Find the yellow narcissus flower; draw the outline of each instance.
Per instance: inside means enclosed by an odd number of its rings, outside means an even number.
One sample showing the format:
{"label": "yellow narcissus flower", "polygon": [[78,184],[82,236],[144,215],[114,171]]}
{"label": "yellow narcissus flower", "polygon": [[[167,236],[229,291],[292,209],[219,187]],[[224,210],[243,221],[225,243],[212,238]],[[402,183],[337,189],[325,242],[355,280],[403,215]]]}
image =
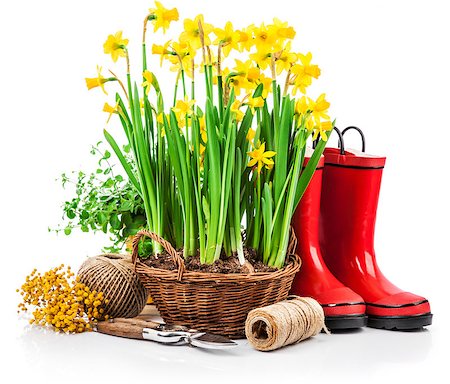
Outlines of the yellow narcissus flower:
{"label": "yellow narcissus flower", "polygon": [[265,143],[263,143],[252,151],[248,152],[248,154],[251,158],[247,166],[249,167],[253,167],[257,164],[257,171],[259,174],[263,166],[266,166],[267,169],[269,169],[275,164],[270,158],[276,155],[276,152],[272,151],[265,151]]}
{"label": "yellow narcissus flower", "polygon": [[164,34],[169,27],[171,22],[179,20],[179,14],[177,8],[170,9],[166,9],[159,1],[155,1],[156,8],[149,9],[150,17],[154,26],[154,32],[155,32],[162,27]]}
{"label": "yellow narcissus flower", "polygon": [[206,124],[205,117],[204,115],[198,118],[200,133],[201,138],[204,144],[208,143],[207,142],[207,137]]}
{"label": "yellow narcissus flower", "polygon": [[236,100],[231,104],[230,111],[236,114],[236,121],[238,122],[242,121],[243,118],[245,114],[240,110],[240,108],[242,104],[239,100]]}
{"label": "yellow narcissus flower", "polygon": [[129,40],[122,37],[122,31],[118,31],[115,35],[109,35],[104,45],[104,54],[110,54],[114,62],[118,62],[117,61],[119,57],[126,57],[126,48],[128,44]]}
{"label": "yellow narcissus flower", "polygon": [[312,132],[315,126],[314,121],[312,118],[308,118],[306,122],[305,127],[308,132]]}
{"label": "yellow narcissus flower", "polygon": [[195,20],[189,19],[184,19],[184,30],[180,36],[180,42],[189,43],[194,50],[199,49],[202,45],[200,34],[199,23],[201,24],[203,31],[204,37],[203,35],[204,41],[206,46],[211,44],[210,40],[209,35],[213,30],[213,26],[204,22],[204,17],[200,14],[195,17]]}
{"label": "yellow narcissus flower", "polygon": [[317,124],[319,123],[321,119],[325,120],[329,120],[330,118],[327,113],[328,113],[328,109],[330,105],[330,103],[325,99],[326,95],[322,94],[317,98],[316,102],[311,100],[310,104],[310,108],[312,112],[312,115]]}
{"label": "yellow narcissus flower", "polygon": [[253,44],[253,42],[251,38],[251,35],[244,30],[237,30],[237,31],[239,34],[239,41],[238,39],[239,46],[239,50],[241,53],[244,49],[248,51],[250,50]]}
{"label": "yellow narcissus flower", "polygon": [[263,87],[262,96],[265,100],[266,99],[269,93],[272,92],[272,81],[273,81],[271,77],[266,77],[262,72],[257,82],[258,86],[259,84],[263,84]]}
{"label": "yellow narcissus flower", "polygon": [[177,100],[177,101],[175,105],[172,109],[176,116],[177,121],[180,128],[184,127],[186,124],[186,117],[188,117],[193,113],[193,109],[192,109],[195,103],[195,100],[189,100],[186,96],[184,100]]}
{"label": "yellow narcissus flower", "polygon": [[270,51],[260,50],[256,52],[249,55],[249,56],[258,66],[260,68],[263,70],[267,69],[270,66],[272,58],[272,55]]}
{"label": "yellow narcissus flower", "polygon": [[327,131],[331,131],[333,127],[331,121],[324,121],[320,123],[315,127],[315,129],[314,134],[312,139],[315,140],[317,139],[320,134],[320,138],[324,141],[327,141],[328,137],[326,133]]}
{"label": "yellow narcissus flower", "polygon": [[233,76],[229,78],[229,83],[233,86],[234,90],[236,96],[239,96],[241,94],[241,90],[245,90],[247,92],[253,89],[255,87],[248,80],[245,76]]}
{"label": "yellow narcissus flower", "polygon": [[164,115],[162,112],[157,115],[157,119],[156,119],[158,123],[163,124],[164,124]]}
{"label": "yellow narcissus flower", "polygon": [[167,55],[175,55],[176,53],[172,50],[169,49],[170,43],[171,45],[171,40],[169,40],[163,45],[159,45],[153,44],[152,47],[152,54],[159,55],[161,55],[160,62],[160,66],[162,66],[163,60],[169,56]]}
{"label": "yellow narcissus flower", "polygon": [[145,70],[143,73],[144,82],[142,83],[142,87],[146,88],[145,89],[146,94],[148,95],[152,86],[153,80],[153,75],[151,71]]}
{"label": "yellow narcissus flower", "polygon": [[170,45],[173,50],[173,54],[168,56],[167,59],[175,66],[170,70],[175,71],[184,70],[188,75],[192,75],[192,63],[195,56],[195,52],[189,42],[183,42],[174,42]]}
{"label": "yellow narcissus flower", "polygon": [[274,30],[266,27],[264,23],[259,26],[261,27],[251,26],[250,25],[249,30],[254,37],[253,42],[258,52],[272,52],[277,41],[277,36]]}
{"label": "yellow narcissus flower", "polygon": [[[164,124],[164,113],[162,112],[158,114],[156,118],[157,122],[162,125]],[[165,127],[161,127],[161,137],[165,137]],[[169,115],[166,115],[167,120],[171,119]]]}
{"label": "yellow narcissus flower", "polygon": [[114,107],[105,102],[103,109],[103,111],[109,114],[108,118],[106,123],[108,124],[111,118],[112,114],[117,113],[118,113],[118,102]]}
{"label": "yellow narcissus flower", "polygon": [[246,136],[247,141],[252,142],[254,140],[256,133],[256,131],[251,128],[248,131],[247,135]]}
{"label": "yellow narcissus flower", "polygon": [[302,64],[296,64],[292,66],[291,71],[294,75],[293,84],[294,84],[293,93],[295,95],[298,89],[303,93],[306,93],[306,89],[312,82],[312,78],[317,79],[320,75],[320,70],[318,66],[311,64],[312,54],[308,53],[307,55],[297,54]]}
{"label": "yellow narcissus flower", "polygon": [[297,60],[297,56],[295,53],[291,52],[291,42],[288,42],[282,51],[278,52],[275,56],[275,61],[276,71],[277,75],[279,75],[284,71],[282,70],[287,71],[295,64]]}
{"label": "yellow narcissus flower", "polygon": [[259,78],[260,74],[260,70],[258,67],[254,66],[254,63],[250,60],[248,60],[244,62],[237,59],[235,59],[236,65],[233,71],[239,75],[246,77],[250,82],[254,82]]}
{"label": "yellow narcissus flower", "polygon": [[301,116],[306,114],[308,110],[311,110],[313,101],[309,98],[305,96],[303,96],[297,100],[295,104],[295,112],[296,114]]}
{"label": "yellow narcissus flower", "polygon": [[235,94],[239,96],[241,92],[241,90],[245,90],[246,94],[250,92],[256,88],[258,84],[258,80],[261,74],[260,69],[255,66],[251,60],[244,62],[236,59],[236,65],[232,72],[232,73],[236,74],[229,78],[229,82],[234,86]]}
{"label": "yellow narcissus flower", "polygon": [[250,108],[253,115],[255,112],[255,108],[262,108],[264,105],[264,100],[261,96],[254,98],[250,97],[246,103]]}
{"label": "yellow narcissus flower", "polygon": [[95,78],[85,78],[86,83],[88,90],[98,87],[100,87],[105,94],[107,94],[106,89],[105,91],[104,85],[106,82],[118,80],[114,77],[108,78],[104,78],[101,73],[102,69],[102,67],[97,66],[97,77]]}
{"label": "yellow narcissus flower", "polygon": [[279,39],[292,39],[295,37],[296,33],[293,27],[288,26],[288,22],[281,22],[278,18],[274,18],[273,21],[273,25],[269,25],[269,29],[272,29]]}
{"label": "yellow narcissus flower", "polygon": [[213,31],[217,38],[214,42],[214,44],[222,46],[222,51],[225,57],[229,55],[230,51],[233,49],[240,50],[239,43],[241,39],[241,35],[239,31],[235,31],[231,22],[228,21],[226,24],[224,29],[216,28],[215,27]]}

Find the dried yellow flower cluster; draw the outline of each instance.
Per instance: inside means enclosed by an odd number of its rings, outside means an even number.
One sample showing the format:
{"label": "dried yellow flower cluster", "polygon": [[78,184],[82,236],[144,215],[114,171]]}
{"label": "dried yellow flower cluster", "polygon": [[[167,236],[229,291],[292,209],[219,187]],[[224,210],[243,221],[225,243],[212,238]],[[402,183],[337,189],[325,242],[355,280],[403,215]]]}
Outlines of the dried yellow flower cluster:
{"label": "dried yellow flower cluster", "polygon": [[26,280],[19,291],[22,296],[23,302],[18,305],[19,309],[23,311],[27,311],[29,307],[34,307],[33,316],[29,324],[48,325],[58,332],[73,333],[79,333],[93,329],[90,323],[100,320],[107,320],[109,316],[104,313],[104,306],[109,302],[104,297],[102,292],[92,291],[84,284],[80,282],[78,277],[74,280],[74,274],[71,270],[70,266],[64,269],[64,263],[60,266],[50,270],[41,275],[35,268],[30,275],[26,277]]}

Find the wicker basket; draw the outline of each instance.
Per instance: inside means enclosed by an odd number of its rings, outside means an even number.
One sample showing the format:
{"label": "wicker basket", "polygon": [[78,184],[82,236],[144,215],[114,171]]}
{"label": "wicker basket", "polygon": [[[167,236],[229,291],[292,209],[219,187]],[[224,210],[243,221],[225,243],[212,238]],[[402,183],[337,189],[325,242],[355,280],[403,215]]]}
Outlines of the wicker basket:
{"label": "wicker basket", "polygon": [[[144,286],[149,289],[151,295],[162,317],[166,323],[185,325],[198,330],[236,338],[245,338],[245,322],[248,312],[252,309],[272,304],[283,300],[287,297],[296,273],[300,269],[301,261],[295,253],[296,239],[292,230],[288,251],[290,255],[288,264],[284,268],[274,272],[260,272],[244,274],[223,274],[187,271],[182,256],[173,248],[171,244],[152,232],[143,230],[136,235],[133,241],[133,249],[132,260],[135,265],[135,269]],[[173,259],[177,266],[177,270],[167,270],[149,267],[141,262],[138,257],[138,247],[139,241],[144,235],[161,244]]]}

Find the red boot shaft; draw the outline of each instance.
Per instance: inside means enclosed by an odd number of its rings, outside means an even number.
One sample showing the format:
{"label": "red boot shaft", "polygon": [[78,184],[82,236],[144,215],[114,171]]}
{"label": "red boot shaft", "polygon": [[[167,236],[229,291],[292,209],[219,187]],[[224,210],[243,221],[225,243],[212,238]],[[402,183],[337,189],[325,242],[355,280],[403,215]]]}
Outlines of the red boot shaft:
{"label": "red boot shaft", "polygon": [[377,208],[383,168],[385,164],[385,158],[372,156],[354,151],[347,151],[342,156],[337,149],[330,148],[325,150],[325,165],[322,190],[320,228],[320,243],[324,259],[331,272],[343,283],[362,296],[366,302],[370,325],[371,317],[404,317],[421,315],[429,313],[430,309],[428,301],[422,297],[403,291],[390,282],[382,273],[377,265],[374,248],[374,236]]}
{"label": "red boot shaft", "polygon": [[[365,305],[362,298],[337,280],[328,269],[323,260],[319,244],[319,225],[320,201],[324,160],[322,158],[293,216],[292,225],[298,239],[297,252],[302,260],[302,266],[295,279],[291,290],[293,294],[315,298],[323,307],[328,328],[353,328],[365,325]],[[306,158],[305,164],[310,159]]]}

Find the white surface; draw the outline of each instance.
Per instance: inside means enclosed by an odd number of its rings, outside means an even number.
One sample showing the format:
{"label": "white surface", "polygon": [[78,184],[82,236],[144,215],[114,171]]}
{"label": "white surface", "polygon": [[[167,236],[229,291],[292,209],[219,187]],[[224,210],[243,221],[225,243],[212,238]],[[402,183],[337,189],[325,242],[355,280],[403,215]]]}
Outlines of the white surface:
{"label": "white surface", "polygon": [[[100,139],[106,118],[101,109],[105,100],[101,92],[85,90],[84,77],[95,76],[95,64],[111,67],[111,60],[102,53],[102,45],[107,35],[121,29],[132,39],[131,49],[138,49],[142,19],[151,1],[79,1],[75,2],[19,0],[0,4],[0,34],[2,41],[0,60],[0,91],[1,129],[0,174],[2,267],[1,376],[11,380],[18,377],[35,382],[171,382],[178,379],[188,382],[279,382],[283,380],[346,383],[375,382],[422,382],[448,383],[448,291],[449,174],[447,148],[450,127],[448,118],[450,79],[448,49],[449,28],[446,1],[338,1],[174,1],[163,2],[168,6],[177,6],[183,18],[203,12],[207,20],[219,25],[230,19],[239,28],[251,22],[270,21],[273,15],[290,22],[298,31],[297,48],[304,52],[311,51],[323,74],[311,90],[314,96],[325,90],[331,103],[331,115],[337,118],[338,126],[358,125],[366,132],[368,152],[387,156],[377,221],[376,245],[379,263],[385,274],[401,287],[429,298],[435,318],[429,330],[417,333],[400,333],[366,329],[351,334],[325,335],[273,353],[257,353],[244,342],[232,352],[215,353],[182,347],[172,348],[92,334],[64,336],[29,327],[14,313],[18,299],[15,290],[34,266],[42,271],[63,262],[77,268],[86,256],[98,253],[105,240],[102,236],[75,234],[68,238],[47,233],[47,227],[57,225],[61,214],[59,206],[66,196],[54,179],[64,171],[94,168],[88,149]],[[359,147],[356,136],[348,139],[348,146]]]}

